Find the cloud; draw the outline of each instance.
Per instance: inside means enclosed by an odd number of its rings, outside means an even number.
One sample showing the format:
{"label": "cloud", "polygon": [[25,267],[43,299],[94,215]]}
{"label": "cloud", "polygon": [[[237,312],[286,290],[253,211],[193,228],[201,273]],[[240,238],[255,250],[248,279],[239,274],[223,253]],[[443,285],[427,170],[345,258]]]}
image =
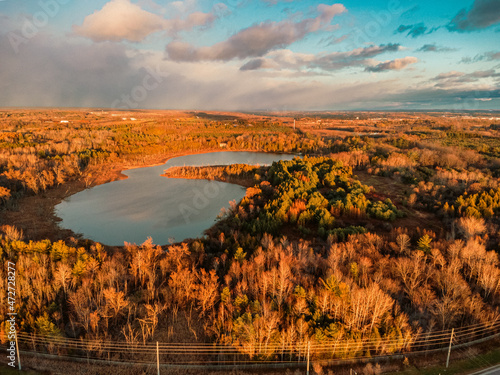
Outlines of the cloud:
{"label": "cloud", "polygon": [[274,68],[278,68],[278,65],[271,60],[269,59],[260,58],[256,58],[251,60],[242,66],[241,65],[240,71],[256,70]]}
{"label": "cloud", "polygon": [[326,71],[333,71],[356,66],[365,66],[373,62],[371,58],[384,53],[400,51],[403,48],[398,44],[382,44],[377,46],[372,46],[360,48],[345,52],[336,52],[325,54],[326,53],[316,55],[310,54],[297,53],[287,49],[283,49],[271,52],[264,58],[254,59],[242,66],[242,70],[272,69],[290,69],[299,70],[304,68],[311,69],[320,69]]}
{"label": "cloud", "polygon": [[433,80],[438,80],[436,81],[443,80],[453,78],[461,77],[465,75],[465,73],[456,71],[450,71],[452,72],[442,73],[432,79]]}
{"label": "cloud", "polygon": [[500,52],[494,51],[490,51],[482,54],[479,54],[472,58],[470,57],[463,57],[461,61],[463,63],[469,64],[470,63],[474,63],[482,61],[489,61],[500,60]]}
{"label": "cloud", "polygon": [[138,5],[130,3],[130,0],[112,0],[105,5],[102,9],[86,17],[82,25],[73,27],[74,32],[79,35],[87,37],[97,42],[104,41],[118,41],[127,40],[135,42],[139,42],[152,33],[159,31],[164,29],[166,25],[165,20],[159,16],[141,9]]}
{"label": "cloud", "polygon": [[403,33],[411,29],[412,29],[413,25],[401,25],[396,29],[395,33]]}
{"label": "cloud", "polygon": [[493,69],[488,69],[490,70],[480,71],[476,71],[468,74],[468,76],[472,77],[473,78],[495,78],[500,77],[500,73],[498,73]]}
{"label": "cloud", "polygon": [[86,37],[96,42],[110,41],[117,42],[125,40],[133,42],[141,42],[150,34],[160,31],[165,30],[172,34],[182,30],[188,30],[198,26],[206,25],[214,21],[215,17],[213,14],[207,13],[196,12],[189,14],[186,19],[165,19],[160,16],[144,10],[139,6],[130,2],[130,0],[111,0],[100,10],[93,13],[85,18],[81,26],[77,25],[73,26],[73,31],[78,35]]}
{"label": "cloud", "polygon": [[416,38],[423,35],[427,35],[432,33],[438,30],[441,27],[436,27],[429,29],[425,24],[421,22],[421,23],[409,25],[401,25],[395,30],[395,34],[407,32],[406,36],[411,36],[412,38]]}
{"label": "cloud", "polygon": [[447,89],[459,87],[465,87],[471,83],[476,83],[482,79],[496,78],[500,77],[500,73],[498,73],[493,69],[488,70],[475,71],[470,73],[466,73],[455,71],[451,71],[446,73],[442,73],[435,77],[430,80],[436,82],[435,87],[439,88],[443,88]]}
{"label": "cloud", "polygon": [[457,49],[442,46],[438,46],[435,44],[425,44],[420,48],[415,51],[422,52],[448,52],[457,51]]}
{"label": "cloud", "polygon": [[407,35],[412,37],[415,38],[417,37],[425,34],[428,28],[422,23],[421,24],[415,25],[410,29]]}
{"label": "cloud", "polygon": [[244,59],[250,57],[261,57],[272,50],[282,48],[302,39],[310,33],[330,28],[333,17],[346,11],[346,8],[341,4],[326,5],[320,4],[317,8],[319,15],[314,18],[310,18],[297,22],[286,20],[279,22],[264,22],[247,28],[240,31],[224,41],[208,47],[196,47],[188,43],[177,41],[172,42],[167,45],[166,51],[170,59],[176,61],[228,61],[234,59]]}
{"label": "cloud", "polygon": [[481,30],[496,24],[500,23],[500,2],[497,0],[475,0],[470,10],[462,9],[457,14],[450,22],[447,27],[449,31],[466,32]]}
{"label": "cloud", "polygon": [[[155,86],[143,101],[138,102],[137,108],[219,110],[295,109],[299,110],[346,109],[374,109],[395,106],[399,108],[451,108],[455,102],[461,103],[460,108],[479,106],[498,108],[500,92],[497,88],[473,88],[445,90],[433,86],[418,90],[412,89],[406,80],[390,79],[378,79],[384,75],[374,75],[367,79],[342,79],[341,75],[329,76],[322,80],[303,79],[295,72],[281,76],[276,72],[257,74],[241,71],[232,64],[221,64],[217,62],[204,62],[187,65],[164,60],[161,52],[136,53],[132,57],[126,47],[120,44],[107,42],[92,44],[79,40],[57,40],[41,34],[30,40],[30,46],[15,55],[6,37],[0,39],[0,55],[2,59],[0,99],[1,106],[64,107],[110,107],[114,101],[134,92],[134,88],[144,87],[144,78],[150,74],[150,69],[160,72],[161,79],[148,82]],[[290,52],[288,59],[314,60],[317,56]],[[370,54],[365,51],[353,54],[358,56]]]}
{"label": "cloud", "polygon": [[318,67],[324,70],[335,70],[360,65],[365,65],[369,63],[368,59],[387,52],[395,52],[400,50],[403,48],[398,44],[384,44],[377,46],[372,46],[363,48],[359,48],[346,52],[336,52],[325,55],[321,55],[309,63],[309,67]]}
{"label": "cloud", "polygon": [[[0,38],[0,54],[2,58],[2,65],[4,69],[0,69],[0,79],[3,88],[8,86],[9,90],[0,90],[0,104],[10,106],[14,105],[29,106],[51,106],[55,107],[66,106],[103,106],[111,104],[111,99],[121,92],[126,92],[140,82],[141,74],[133,67],[125,47],[119,44],[106,42],[97,44],[77,44],[56,40],[41,33],[34,38],[30,40],[29,48],[23,48],[19,55],[14,53],[6,38]],[[50,85],[45,84],[50,81]]]}
{"label": "cloud", "polygon": [[428,28],[422,23],[418,23],[420,24],[410,25],[400,25],[396,31],[394,32],[397,33],[404,33],[408,31],[407,36],[411,36],[414,38],[425,34]]}
{"label": "cloud", "polygon": [[378,64],[374,66],[369,66],[365,68],[365,71],[372,72],[380,72],[394,70],[400,70],[405,68],[411,64],[418,62],[418,59],[410,56],[404,58],[386,61]]}
{"label": "cloud", "polygon": [[411,89],[403,91],[397,94],[390,94],[385,96],[385,100],[396,100],[402,102],[406,102],[407,107],[427,109],[454,109],[459,110],[478,109],[478,102],[484,102],[489,103],[491,99],[496,99],[500,98],[500,90],[492,88],[490,89],[478,89],[472,88],[460,89],[446,89],[431,87],[427,88],[413,90]]}

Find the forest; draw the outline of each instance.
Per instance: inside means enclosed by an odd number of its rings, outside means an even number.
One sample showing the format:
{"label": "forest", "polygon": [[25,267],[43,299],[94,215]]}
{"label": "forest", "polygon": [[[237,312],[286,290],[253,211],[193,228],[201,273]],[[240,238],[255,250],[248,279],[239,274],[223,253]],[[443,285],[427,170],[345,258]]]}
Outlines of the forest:
{"label": "forest", "polygon": [[[429,114],[405,114],[404,122],[389,113],[384,119],[300,118],[295,131],[287,118],[239,114],[230,117],[177,113],[135,113],[135,123],[88,112],[0,112],[0,195],[1,210],[0,259],[17,264],[18,322],[20,332],[48,337],[125,342],[129,344],[164,343],[215,343],[237,347],[240,354],[253,361],[282,358],[281,347],[338,342],[358,343],[358,349],[335,352],[335,359],[410,352],[416,339],[431,332],[498,322],[500,315],[500,262],[498,257],[500,234],[499,135],[495,124],[482,117],[464,120]],[[301,153],[292,160],[276,162],[269,166],[176,167],[166,171],[165,177],[209,179],[245,185],[247,195],[225,212],[203,237],[178,243],[156,245],[153,238],[142,244],[125,244],[121,247],[107,247],[77,235],[55,231],[43,238],[38,230],[10,219],[26,199],[44,199],[44,195],[83,181],[80,190],[112,179],[123,166],[141,166],[175,155],[219,149],[223,149]],[[6,317],[7,294],[0,294],[0,315]],[[7,268],[1,268],[0,290],[7,290]],[[367,340],[380,343],[367,352],[361,344]],[[0,323],[0,339],[5,340],[8,322]],[[322,351],[312,352],[314,359],[332,359]],[[66,118],[73,123],[62,125],[52,118]],[[377,137],[369,136],[373,128],[379,130]],[[351,127],[367,133],[352,134]]]}

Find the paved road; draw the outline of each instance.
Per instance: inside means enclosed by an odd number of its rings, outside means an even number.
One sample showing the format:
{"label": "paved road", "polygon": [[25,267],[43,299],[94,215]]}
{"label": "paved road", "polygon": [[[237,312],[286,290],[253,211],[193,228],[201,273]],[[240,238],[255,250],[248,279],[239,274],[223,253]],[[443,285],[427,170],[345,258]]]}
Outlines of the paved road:
{"label": "paved road", "polygon": [[475,372],[472,374],[468,374],[471,375],[500,375],[500,365],[497,365],[486,369],[480,370],[482,371]]}

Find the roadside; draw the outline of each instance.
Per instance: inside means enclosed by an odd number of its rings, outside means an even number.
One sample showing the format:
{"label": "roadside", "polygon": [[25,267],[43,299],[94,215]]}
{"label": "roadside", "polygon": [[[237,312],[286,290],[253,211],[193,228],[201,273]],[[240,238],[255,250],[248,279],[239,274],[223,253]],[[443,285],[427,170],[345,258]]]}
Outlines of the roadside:
{"label": "roadside", "polygon": [[[401,369],[401,361],[389,361],[381,365],[381,374],[394,375],[493,375],[500,374],[500,347],[483,353],[479,354],[481,348],[486,350],[487,346],[483,344],[480,348],[473,347],[468,349],[458,350],[452,353],[449,369],[445,369],[446,356],[444,353],[437,355],[433,355],[432,358],[424,357],[410,357],[409,364],[405,369]],[[314,365],[311,374],[337,374],[376,374],[373,370],[375,366],[369,366],[364,365],[355,365],[329,369],[326,366],[323,371],[319,373],[314,370]],[[20,371],[1,364],[0,371],[1,375],[52,375],[51,371],[34,371],[32,370]],[[304,374],[306,369],[298,369],[294,371],[292,370],[281,371],[277,370],[259,371],[259,374],[275,375],[282,374]],[[44,363],[53,368],[57,368],[56,363],[52,361],[43,359],[29,359],[39,364]],[[90,373],[85,370],[80,363],[74,363],[74,371],[78,367],[85,374]],[[253,372],[241,371],[232,371],[233,374],[251,375]],[[65,368],[73,367],[73,364],[61,361]],[[223,371],[210,371],[211,374],[216,375],[226,373]],[[114,366],[106,367],[105,373],[113,371]],[[95,365],[90,365],[88,371],[96,371]],[[493,341],[488,345],[499,345],[498,341]],[[200,373],[200,371],[192,371],[186,370],[186,373]],[[123,367],[120,367],[119,373]]]}
{"label": "roadside", "polygon": [[[492,372],[491,375],[500,373],[498,369],[500,365],[500,349],[498,340],[494,340],[488,344],[484,344],[479,347],[473,347],[465,349],[460,349],[452,352],[449,369],[445,368],[446,356],[443,354],[434,356],[432,359],[416,357],[410,360],[410,366],[403,370],[394,372],[386,373],[390,375],[415,375],[419,374],[428,375],[449,375],[453,374],[462,375],[485,375],[490,373],[485,371],[493,367],[497,367],[497,372]],[[498,346],[494,349],[481,353],[480,349],[485,350],[493,346]]]}

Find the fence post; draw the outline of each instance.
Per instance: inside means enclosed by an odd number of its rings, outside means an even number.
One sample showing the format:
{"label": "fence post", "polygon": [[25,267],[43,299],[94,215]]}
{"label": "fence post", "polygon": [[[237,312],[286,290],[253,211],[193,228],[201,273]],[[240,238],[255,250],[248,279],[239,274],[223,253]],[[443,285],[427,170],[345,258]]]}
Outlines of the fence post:
{"label": "fence post", "polygon": [[452,344],[454,332],[454,328],[452,328],[450,339],[449,347],[448,352],[446,366],[447,369],[449,365],[449,362],[451,351]]}
{"label": "fence post", "polygon": [[20,355],[19,351],[18,340],[17,331],[15,336],[16,342],[16,348],[18,363],[18,368],[20,372],[22,370],[21,365]]}
{"label": "fence post", "polygon": [[157,340],[156,344],[157,354],[157,375],[160,375],[160,371],[159,354],[159,344]]}

